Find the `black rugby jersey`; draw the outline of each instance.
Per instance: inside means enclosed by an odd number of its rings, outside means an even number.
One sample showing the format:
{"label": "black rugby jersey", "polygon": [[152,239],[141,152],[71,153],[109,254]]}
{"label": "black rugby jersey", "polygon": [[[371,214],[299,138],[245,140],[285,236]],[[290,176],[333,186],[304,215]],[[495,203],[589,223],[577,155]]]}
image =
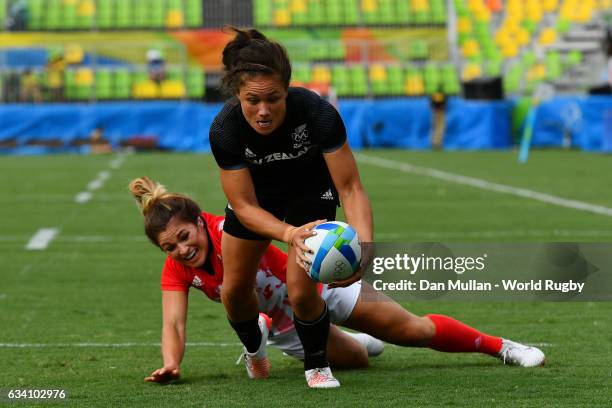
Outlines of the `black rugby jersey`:
{"label": "black rugby jersey", "polygon": [[336,201],[338,197],[322,153],[331,152],[341,147],[346,139],[346,132],[343,122],[335,108],[328,102],[313,92],[305,89],[290,87],[286,101],[286,115],[283,124],[270,135],[259,135],[248,123],[242,113],[239,101],[235,97],[228,101],[212,123],[210,130],[210,145],[217,164],[224,169],[232,169],[249,168],[255,187],[257,197],[280,198],[310,196],[333,196]]}

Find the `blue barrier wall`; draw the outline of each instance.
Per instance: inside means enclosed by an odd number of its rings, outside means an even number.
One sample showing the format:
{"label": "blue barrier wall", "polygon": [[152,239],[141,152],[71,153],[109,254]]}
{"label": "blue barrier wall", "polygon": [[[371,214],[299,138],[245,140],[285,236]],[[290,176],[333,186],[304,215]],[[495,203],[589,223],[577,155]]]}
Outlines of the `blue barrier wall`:
{"label": "blue barrier wall", "polygon": [[[51,151],[43,148],[33,149],[26,146],[33,140],[56,140],[67,148],[73,141],[88,138],[94,128],[103,127],[105,137],[115,146],[130,138],[156,138],[160,147],[167,150],[209,152],[208,135],[209,126],[222,105],[190,102],[102,102],[94,104],[14,104],[0,105],[0,142],[14,141],[18,147],[3,150],[10,153],[30,153]],[[391,147],[413,149],[427,149],[431,147],[432,115],[428,98],[406,98],[371,101],[365,100],[340,100],[339,111],[344,120],[352,147],[356,149],[364,147]],[[543,104],[539,107],[534,128],[533,145],[538,146],[562,146],[565,133],[569,132],[573,146],[590,151],[612,151],[612,97],[586,97],[582,98],[558,98]],[[512,102],[505,101],[493,102],[468,101],[451,97],[447,107],[447,121],[444,149],[491,149],[508,148],[512,145],[511,128]]]}
{"label": "blue barrier wall", "polygon": [[532,142],[533,146],[546,147],[563,147],[564,138],[570,141],[571,146],[587,151],[612,151],[612,96],[586,96],[584,97],[559,97],[541,104],[538,109],[534,126]]}
{"label": "blue barrier wall", "polygon": [[443,145],[444,149],[450,150],[467,149],[473,150],[480,149],[501,149],[512,146],[511,123],[512,102],[507,101],[470,101],[458,98],[451,98],[448,103],[447,110],[447,126]]}

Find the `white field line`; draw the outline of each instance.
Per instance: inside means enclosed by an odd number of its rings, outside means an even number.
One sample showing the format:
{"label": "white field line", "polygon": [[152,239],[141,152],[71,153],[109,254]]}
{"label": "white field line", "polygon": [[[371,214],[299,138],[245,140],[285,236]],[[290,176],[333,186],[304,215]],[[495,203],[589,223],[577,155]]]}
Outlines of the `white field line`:
{"label": "white field line", "polygon": [[47,248],[52,239],[56,236],[58,232],[58,228],[43,228],[38,230],[34,236],[30,240],[27,244],[25,248],[28,250],[43,250]]}
{"label": "white field line", "polygon": [[74,200],[75,200],[76,203],[81,204],[89,201],[92,197],[92,193],[88,191],[84,192],[80,192],[76,195]]}
{"label": "white field line", "polygon": [[[162,343],[156,342],[145,342],[141,343],[131,342],[125,343],[0,343],[0,348],[24,348],[28,349],[35,348],[39,349],[46,348],[124,348],[147,347],[160,347]],[[237,347],[243,345],[237,342],[233,343],[215,342],[187,342],[185,346],[194,347]]]}
{"label": "white field line", "polygon": [[560,197],[527,189],[510,186],[439,170],[431,168],[423,167],[377,157],[360,154],[356,158],[360,162],[369,164],[385,168],[439,179],[445,181],[469,186],[500,193],[507,194],[538,201],[558,206],[612,217],[612,208]]}

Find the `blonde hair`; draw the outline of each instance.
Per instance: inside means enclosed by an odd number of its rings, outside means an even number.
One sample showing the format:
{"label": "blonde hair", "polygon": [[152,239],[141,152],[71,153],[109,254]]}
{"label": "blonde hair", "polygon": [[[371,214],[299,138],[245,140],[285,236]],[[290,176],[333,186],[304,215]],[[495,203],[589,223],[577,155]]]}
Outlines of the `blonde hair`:
{"label": "blonde hair", "polygon": [[144,221],[145,233],[152,243],[159,246],[158,237],[160,233],[164,231],[172,218],[176,216],[180,221],[196,223],[202,212],[197,203],[192,199],[184,195],[173,193],[169,193],[163,185],[145,176],[133,179],[129,184],[129,189],[141,210],[144,217]]}

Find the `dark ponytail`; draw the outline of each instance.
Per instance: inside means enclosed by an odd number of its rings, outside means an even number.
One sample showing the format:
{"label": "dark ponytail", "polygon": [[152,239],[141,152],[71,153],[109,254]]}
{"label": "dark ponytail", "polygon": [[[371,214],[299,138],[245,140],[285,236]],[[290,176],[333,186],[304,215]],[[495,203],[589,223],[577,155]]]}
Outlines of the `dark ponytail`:
{"label": "dark ponytail", "polygon": [[271,75],[278,75],[286,89],[289,85],[291,74],[291,65],[285,49],[281,44],[269,40],[260,32],[254,29],[241,30],[235,27],[228,28],[237,34],[224,48],[222,61],[224,66],[224,75],[222,79],[221,89],[227,96],[237,94],[243,82],[243,74],[251,77],[258,74]]}

